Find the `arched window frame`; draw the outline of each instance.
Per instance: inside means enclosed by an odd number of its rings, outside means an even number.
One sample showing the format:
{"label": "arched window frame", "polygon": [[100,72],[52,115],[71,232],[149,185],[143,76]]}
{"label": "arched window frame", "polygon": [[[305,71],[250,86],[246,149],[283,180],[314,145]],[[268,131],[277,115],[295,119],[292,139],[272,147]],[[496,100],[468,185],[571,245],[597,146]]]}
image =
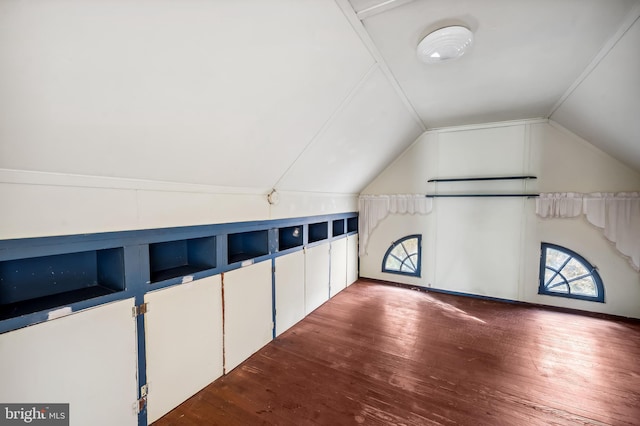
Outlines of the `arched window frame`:
{"label": "arched window frame", "polygon": [[[422,246],[421,242],[422,236],[421,234],[412,234],[404,237],[392,243],[383,257],[382,264],[382,272],[390,273],[409,276],[421,277],[421,259],[422,255],[421,250]],[[401,263],[403,263],[409,260],[410,261],[411,254],[408,253],[403,243],[411,239],[417,239],[417,261],[415,265],[415,272],[409,272],[398,270],[387,269],[386,266],[388,257],[392,254],[392,251],[401,244],[407,255],[406,259],[400,259],[396,257]]]}
{"label": "arched window frame", "polygon": [[[579,254],[565,247],[550,243],[541,243],[540,271],[539,274],[539,294],[583,300],[599,302],[604,303],[605,292],[603,283],[596,267]],[[587,276],[591,276],[594,280],[597,291],[597,296],[589,296],[571,293],[568,283]],[[579,262],[589,271],[589,275],[586,275],[568,280],[561,272],[564,267],[571,259],[575,259]],[[548,290],[546,276],[546,269],[553,271],[557,275],[561,276],[567,286],[567,293],[556,292]],[[569,256],[563,263],[561,267],[557,269],[546,265],[547,251],[548,247],[561,252]],[[556,276],[547,281],[551,282]]]}

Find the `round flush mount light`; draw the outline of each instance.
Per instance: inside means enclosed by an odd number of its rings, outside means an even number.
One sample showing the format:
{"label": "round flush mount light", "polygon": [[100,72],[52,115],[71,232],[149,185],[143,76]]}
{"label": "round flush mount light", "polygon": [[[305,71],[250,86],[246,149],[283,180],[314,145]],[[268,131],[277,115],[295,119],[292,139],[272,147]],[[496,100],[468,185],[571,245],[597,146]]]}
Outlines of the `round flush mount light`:
{"label": "round flush mount light", "polygon": [[468,28],[461,26],[448,26],[430,33],[417,45],[417,55],[420,60],[425,63],[437,63],[457,59],[463,55],[470,49],[473,44],[474,38],[473,34]]}

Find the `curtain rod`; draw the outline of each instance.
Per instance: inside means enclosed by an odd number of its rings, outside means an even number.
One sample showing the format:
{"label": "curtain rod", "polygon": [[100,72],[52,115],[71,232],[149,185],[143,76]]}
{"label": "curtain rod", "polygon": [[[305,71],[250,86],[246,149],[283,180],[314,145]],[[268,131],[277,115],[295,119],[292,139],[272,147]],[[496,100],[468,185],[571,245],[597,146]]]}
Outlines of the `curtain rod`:
{"label": "curtain rod", "polygon": [[470,181],[481,181],[504,180],[518,180],[533,179],[537,179],[537,176],[525,175],[520,175],[516,176],[501,176],[479,177],[457,178],[439,178],[429,179],[428,182],[447,182]]}
{"label": "curtain rod", "polygon": [[522,197],[535,198],[539,197],[539,194],[533,193],[491,193],[489,194],[426,194],[425,196],[428,198],[446,198],[469,197]]}

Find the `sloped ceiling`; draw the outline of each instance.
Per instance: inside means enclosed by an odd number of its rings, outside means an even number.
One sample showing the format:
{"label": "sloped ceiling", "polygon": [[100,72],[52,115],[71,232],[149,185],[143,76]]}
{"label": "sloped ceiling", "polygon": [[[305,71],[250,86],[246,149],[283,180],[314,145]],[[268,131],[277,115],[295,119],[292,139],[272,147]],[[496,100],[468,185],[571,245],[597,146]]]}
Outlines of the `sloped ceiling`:
{"label": "sloped ceiling", "polygon": [[[638,31],[632,15],[640,14],[637,0],[304,0],[132,0],[127,2],[108,0],[0,0],[0,169],[128,178],[269,190],[339,193],[357,193],[427,128],[547,116],[640,170]],[[461,60],[428,68],[415,58],[415,46],[429,31],[450,23],[467,24],[476,34],[475,48]]]}
{"label": "sloped ceiling", "polygon": [[[534,0],[524,1],[490,0],[348,0],[405,94],[426,126],[432,128],[540,117],[552,119],[618,159],[640,171],[640,45],[638,34],[639,2],[634,0]],[[448,25],[463,25],[474,31],[475,39],[473,49],[459,60],[432,65],[423,64],[416,57],[416,46],[429,32]]]}
{"label": "sloped ceiling", "polygon": [[636,19],[628,29],[624,27],[622,36],[613,40],[614,44],[611,50],[605,50],[601,59],[585,76],[558,106],[551,118],[619,160],[640,171],[640,21],[635,14]]}
{"label": "sloped ceiling", "polygon": [[[179,0],[148,1],[76,0],[0,0],[0,168],[266,189],[278,186],[304,191],[355,193],[424,130],[385,78],[380,76],[377,63],[334,0],[213,0],[209,1]],[[361,165],[353,172],[348,158]]]}

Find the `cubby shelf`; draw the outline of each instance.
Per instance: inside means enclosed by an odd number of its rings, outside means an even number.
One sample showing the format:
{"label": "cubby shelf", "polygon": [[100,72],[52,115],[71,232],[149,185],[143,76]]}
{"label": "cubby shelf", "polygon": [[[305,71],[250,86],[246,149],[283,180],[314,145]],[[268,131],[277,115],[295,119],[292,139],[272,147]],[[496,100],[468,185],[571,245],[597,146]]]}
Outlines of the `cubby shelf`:
{"label": "cubby shelf", "polygon": [[337,219],[332,221],[332,236],[339,236],[344,234],[345,232],[345,220],[343,219]]}
{"label": "cubby shelf", "polygon": [[36,257],[0,262],[0,320],[12,318],[69,304],[125,290],[123,248],[114,248]]}
{"label": "cubby shelf", "polygon": [[169,279],[193,274],[202,271],[216,267],[216,242],[214,236],[199,238],[187,239],[149,244],[149,258],[150,278],[152,283],[163,281]]}
{"label": "cubby shelf", "polygon": [[281,228],[278,229],[278,250],[282,251],[293,248],[303,246],[304,229],[300,224],[299,226],[293,226]]}
{"label": "cubby shelf", "polygon": [[252,231],[230,234],[227,236],[228,264],[239,262],[255,258],[269,254],[269,245],[268,230],[260,230],[256,231]]}
{"label": "cubby shelf", "polygon": [[309,224],[308,229],[309,234],[308,239],[308,243],[312,243],[328,239],[328,222],[324,221],[326,222],[321,222]]}
{"label": "cubby shelf", "polygon": [[350,217],[352,218],[347,218],[347,231],[348,233],[357,232],[358,230],[358,217]]}

